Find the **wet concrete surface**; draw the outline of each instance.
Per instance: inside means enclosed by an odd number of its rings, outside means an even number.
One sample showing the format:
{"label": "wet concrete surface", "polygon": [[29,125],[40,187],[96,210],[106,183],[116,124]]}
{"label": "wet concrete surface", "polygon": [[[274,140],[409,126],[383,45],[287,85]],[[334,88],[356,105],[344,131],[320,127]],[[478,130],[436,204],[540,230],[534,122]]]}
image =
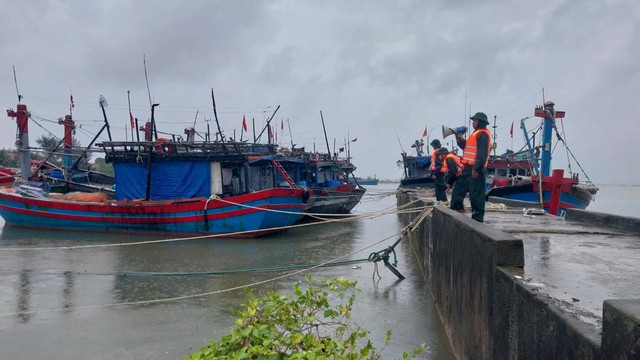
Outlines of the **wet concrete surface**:
{"label": "wet concrete surface", "polygon": [[640,234],[634,234],[581,222],[576,222],[549,215],[540,215],[526,216],[521,209],[511,209],[504,211],[486,211],[484,223],[523,240],[524,246],[525,266],[522,272],[514,275],[517,279],[554,303],[564,312],[601,329],[603,301],[607,299],[640,299]]}
{"label": "wet concrete surface", "polygon": [[[372,219],[322,225],[292,230],[286,233],[257,239],[229,239],[195,240],[168,243],[68,250],[69,246],[131,242],[158,239],[137,235],[39,231],[7,227],[0,229],[0,359],[182,359],[189,353],[228,333],[235,318],[232,312],[246,298],[242,286],[279,277],[293,271],[190,275],[138,276],[132,271],[181,273],[217,270],[251,269],[322,262],[350,254],[349,259],[366,259],[371,252],[383,250],[398,238],[394,236],[385,241],[378,242],[399,231],[401,225],[396,215],[392,214]],[[454,359],[451,349],[410,243],[402,241],[396,248],[398,268],[407,280],[400,281],[380,264],[379,271],[382,278],[374,277],[374,264],[365,262],[355,268],[351,265],[316,269],[309,273],[320,278],[344,276],[357,281],[360,289],[353,312],[354,320],[371,332],[370,337],[379,350],[387,328],[392,330],[392,339],[383,352],[383,358],[401,358],[402,352],[424,343],[429,347],[421,359]],[[356,210],[362,214],[395,207],[394,186],[371,187]],[[295,282],[305,282],[306,274],[299,274],[253,287],[252,291],[257,294],[270,290],[289,292]],[[152,303],[148,300],[187,296],[181,300]],[[197,295],[236,287],[240,290],[202,296]],[[56,246],[54,250],[7,250]],[[140,301],[140,304],[122,305],[117,304]],[[392,196],[375,195],[390,191]]]}

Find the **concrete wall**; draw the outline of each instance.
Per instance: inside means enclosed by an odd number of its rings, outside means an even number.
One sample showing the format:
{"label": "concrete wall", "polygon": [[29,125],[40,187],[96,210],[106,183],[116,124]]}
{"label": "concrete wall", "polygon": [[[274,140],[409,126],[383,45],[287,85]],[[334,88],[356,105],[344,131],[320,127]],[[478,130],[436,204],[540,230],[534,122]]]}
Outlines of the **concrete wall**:
{"label": "concrete wall", "polygon": [[431,257],[431,286],[435,301],[456,355],[461,359],[495,359],[493,342],[499,330],[494,325],[495,314],[499,309],[495,308],[496,300],[496,277],[498,266],[524,266],[524,254],[522,240],[484,225],[446,208],[435,208],[431,225],[431,237],[433,245]]}
{"label": "concrete wall", "polygon": [[[614,301],[605,301],[602,335],[592,326],[579,321],[562,313],[549,299],[541,297],[514,278],[524,265],[524,253],[522,240],[470,219],[446,208],[436,207],[429,218],[408,235],[415,248],[419,248],[427,281],[431,288],[436,305],[456,356],[460,359],[640,359],[640,300]],[[419,207],[428,204],[410,192],[398,192],[398,205],[414,202],[412,206]],[[418,217],[417,213],[399,215],[405,225]]]}
{"label": "concrete wall", "polygon": [[572,221],[586,222],[600,226],[640,234],[640,218],[615,215],[604,213],[584,210],[576,209],[567,209],[566,212],[565,219]]}

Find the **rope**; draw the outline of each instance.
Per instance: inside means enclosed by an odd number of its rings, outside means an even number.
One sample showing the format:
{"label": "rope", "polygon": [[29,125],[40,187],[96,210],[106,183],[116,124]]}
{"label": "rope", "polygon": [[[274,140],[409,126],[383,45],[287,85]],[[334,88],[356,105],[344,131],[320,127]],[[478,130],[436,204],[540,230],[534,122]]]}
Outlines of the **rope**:
{"label": "rope", "polygon": [[68,274],[92,276],[139,276],[162,277],[185,276],[199,276],[222,275],[228,275],[246,273],[261,273],[292,270],[297,269],[304,269],[321,265],[321,267],[332,267],[356,264],[370,261],[366,258],[360,259],[330,262],[322,265],[318,263],[302,264],[283,266],[278,266],[259,268],[224,270],[190,271],[180,272],[155,272],[133,271],[98,272],[51,270],[37,272],[32,270],[0,269],[1,273],[17,273],[23,271],[28,271],[32,274],[47,275],[61,275]]}
{"label": "rope", "polygon": [[[0,248],[0,252],[11,251],[38,251],[61,250],[76,250],[81,249],[104,248],[126,246],[132,246],[154,244],[170,242],[186,241],[204,239],[209,239],[221,237],[232,237],[235,235],[241,235],[255,232],[250,230],[231,233],[217,234],[209,234],[187,237],[179,237],[164,239],[141,241],[124,243],[69,246],[48,247],[10,248]],[[365,214],[352,217],[348,219],[328,219],[323,222],[296,224],[288,226],[270,228],[269,230],[278,231],[323,224],[328,223],[352,221],[371,219],[390,214],[395,212],[387,212]],[[262,209],[263,210],[277,211],[278,210]]]}
{"label": "rope", "polygon": [[318,268],[325,266],[330,263],[343,259],[370,248],[396,236],[405,231],[406,227],[401,231],[379,241],[355,251],[328,261],[303,269],[279,276],[268,279],[247,284],[214,291],[168,298],[116,303],[82,306],[70,308],[43,309],[24,312],[0,313],[0,317],[53,312],[88,309],[103,308],[107,308],[120,306],[152,304],[189,299],[230,292],[238,290],[245,289],[287,278]]}
{"label": "rope", "polygon": [[[418,216],[416,219],[396,233],[383,239],[355,251],[321,263],[283,275],[264,280],[251,283],[245,285],[232,287],[225,289],[195,294],[159,299],[144,300],[128,302],[105,304],[82,306],[70,308],[63,308],[36,310],[25,312],[0,313],[0,317],[42,313],[101,308],[110,308],[118,306],[137,305],[151,304],[182,300],[230,292],[242,289],[245,289],[287,278],[325,266],[331,266],[332,263],[337,263],[341,260],[371,248],[383,242],[399,235],[403,236],[407,234],[408,229],[417,227],[420,222],[424,220],[427,216]],[[374,273],[379,275],[378,271],[377,262],[374,262],[375,268]],[[389,252],[393,251],[395,259],[395,250],[387,248],[385,251]],[[361,260],[351,260],[355,262]],[[396,244],[403,238],[401,237]]]}

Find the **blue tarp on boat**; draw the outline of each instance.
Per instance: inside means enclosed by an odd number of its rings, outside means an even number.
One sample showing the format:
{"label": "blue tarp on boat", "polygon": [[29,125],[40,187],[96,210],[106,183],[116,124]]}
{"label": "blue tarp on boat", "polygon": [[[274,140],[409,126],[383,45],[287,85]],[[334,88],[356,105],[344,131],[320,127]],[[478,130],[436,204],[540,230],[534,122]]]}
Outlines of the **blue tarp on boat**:
{"label": "blue tarp on boat", "polygon": [[[152,164],[150,200],[169,200],[198,197],[210,197],[210,162],[158,162]],[[147,163],[114,163],[116,190],[116,200],[144,199],[146,195],[147,175]]]}

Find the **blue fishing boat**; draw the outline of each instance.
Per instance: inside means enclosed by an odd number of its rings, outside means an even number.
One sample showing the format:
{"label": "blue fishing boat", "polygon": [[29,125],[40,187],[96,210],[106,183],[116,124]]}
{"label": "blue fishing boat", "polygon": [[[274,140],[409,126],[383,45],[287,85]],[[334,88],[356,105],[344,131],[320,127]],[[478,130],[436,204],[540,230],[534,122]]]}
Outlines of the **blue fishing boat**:
{"label": "blue fishing boat", "polygon": [[[198,234],[214,234],[253,237],[276,231],[282,231],[300,219],[306,206],[305,202],[309,197],[308,190],[297,188],[277,188],[275,182],[274,167],[261,164],[249,164],[249,158],[273,151],[270,145],[262,146],[224,141],[198,143],[156,139],[152,141],[120,142],[109,141],[98,144],[105,153],[105,161],[113,163],[115,171],[115,199],[110,198],[109,194],[77,192],[62,194],[53,193],[41,188],[22,184],[12,187],[0,189],[0,214],[8,225],[64,230]],[[16,118],[20,132],[19,137],[28,148],[27,124],[29,116],[26,105],[19,104],[16,111],[8,112],[9,116]],[[23,166],[22,173],[28,179],[30,175],[30,167]],[[152,130],[155,124],[152,106],[151,118]],[[29,153],[24,147],[20,154]]]}
{"label": "blue fishing boat", "polygon": [[[349,214],[360,201],[367,190],[360,186],[349,184],[346,179],[352,176],[356,167],[347,160],[335,158],[328,154],[308,153],[302,148],[274,156],[264,157],[255,161],[276,161],[277,167],[282,169],[275,175],[281,186],[299,187],[311,190],[305,211],[306,213],[327,216]],[[291,182],[287,180],[285,176],[290,176]]]}
{"label": "blue fishing boat", "polygon": [[[554,215],[563,215],[565,210],[571,208],[585,209],[599,189],[587,178],[587,182],[581,182],[578,173],[573,173],[568,177],[564,177],[564,170],[560,169],[551,170],[551,161],[552,137],[554,130],[558,139],[564,143],[563,137],[557,131],[556,120],[564,118],[565,112],[555,110],[555,105],[552,101],[548,101],[542,106],[536,107],[534,114],[535,117],[543,118],[540,146],[534,147],[526,129],[525,122],[526,118],[521,121],[521,125],[527,145],[528,159],[532,166],[532,177],[514,177],[505,183],[497,184],[488,190],[487,197],[496,197],[542,204],[545,210]],[[536,157],[537,152],[541,153],[540,160]]]}
{"label": "blue fishing boat", "polygon": [[402,157],[403,175],[401,179],[400,186],[405,187],[435,188],[434,181],[431,176],[431,171],[429,170],[431,163],[431,158],[430,154],[424,154],[424,141],[421,139],[416,141],[410,146],[416,150],[416,155],[410,155],[405,152],[401,153]]}

